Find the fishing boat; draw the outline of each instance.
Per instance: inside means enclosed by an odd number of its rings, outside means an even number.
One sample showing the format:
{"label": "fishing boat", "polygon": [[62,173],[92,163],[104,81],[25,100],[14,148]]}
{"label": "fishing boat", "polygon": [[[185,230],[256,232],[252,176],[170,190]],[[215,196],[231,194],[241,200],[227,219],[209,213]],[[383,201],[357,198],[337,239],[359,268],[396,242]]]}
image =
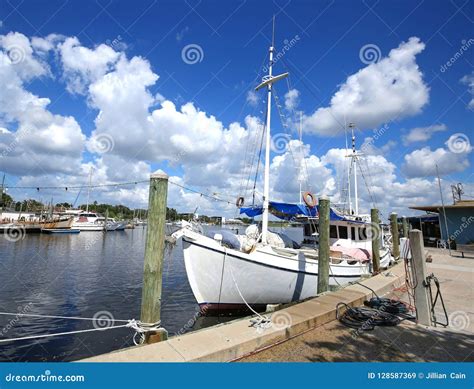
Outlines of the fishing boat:
{"label": "fishing boat", "polygon": [[80,233],[80,230],[78,229],[69,228],[67,229],[42,229],[41,231],[42,233],[51,234],[76,234]]}
{"label": "fishing boat", "polygon": [[45,214],[14,212],[2,212],[0,215],[0,232],[7,232],[13,230],[21,230],[26,233],[33,232],[39,232],[44,229],[70,229],[73,222],[73,217],[70,216]]}
{"label": "fishing boat", "polygon": [[[356,149],[355,132],[355,123],[350,123],[348,127],[351,132],[352,149],[349,153],[346,136],[346,156],[350,161],[347,168],[347,178],[345,186],[342,190],[347,196],[339,208],[335,207],[331,208],[330,227],[330,249],[335,252],[339,252],[351,255],[360,255],[360,252],[352,251],[355,249],[362,251],[367,258],[372,260],[372,242],[374,235],[378,235],[380,242],[379,250],[380,254],[380,267],[385,268],[396,261],[391,253],[390,246],[391,235],[386,229],[386,225],[380,223],[376,224],[372,223],[370,215],[359,213],[359,202],[357,178],[358,176],[358,168],[362,170],[361,163],[361,159],[364,155]],[[303,243],[306,245],[318,245],[319,241],[319,219],[317,215],[315,217],[299,216],[295,219],[304,225],[304,239]],[[304,194],[302,200],[305,201]],[[364,173],[363,177],[365,181]]]}
{"label": "fishing boat", "polygon": [[[252,310],[264,310],[268,304],[278,304],[301,300],[316,295],[318,274],[318,247],[300,247],[293,242],[289,242],[280,235],[272,232],[268,229],[270,211],[280,217],[290,219],[297,216],[312,218],[317,216],[318,206],[309,207],[303,204],[278,203],[269,201],[270,189],[269,181],[270,169],[272,87],[277,82],[287,77],[288,72],[274,76],[272,72],[274,49],[273,42],[269,50],[269,59],[268,74],[264,76],[256,91],[266,88],[267,96],[266,112],[263,205],[246,208],[241,208],[240,212],[252,217],[262,215],[261,229],[256,225],[250,225],[242,236],[223,231],[207,237],[195,223],[189,223],[171,235],[176,239],[182,239],[183,251],[187,276],[195,297],[204,314],[210,314]],[[329,285],[341,285],[370,274],[370,264],[368,258],[363,259],[338,252],[330,255]]]}

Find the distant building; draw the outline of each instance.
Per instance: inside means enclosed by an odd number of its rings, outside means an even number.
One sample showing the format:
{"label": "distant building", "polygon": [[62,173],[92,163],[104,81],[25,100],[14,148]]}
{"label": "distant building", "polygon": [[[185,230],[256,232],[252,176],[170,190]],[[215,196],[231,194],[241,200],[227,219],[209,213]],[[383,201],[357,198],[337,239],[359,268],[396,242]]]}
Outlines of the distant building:
{"label": "distant building", "polygon": [[210,219],[211,223],[218,225],[225,223],[225,218],[220,216],[211,216]]}
{"label": "distant building", "polygon": [[[445,205],[444,209],[446,213],[446,220],[442,205],[420,206],[409,207],[412,209],[435,213],[439,213],[439,223],[441,234],[441,238],[447,242],[448,239],[457,243],[455,244],[474,244],[474,200],[460,200],[451,205]],[[447,227],[448,231],[446,231],[446,223]]]}
{"label": "distant building", "polygon": [[194,220],[195,214],[193,213],[182,213],[178,214],[178,219],[183,220],[190,221]]}
{"label": "distant building", "polygon": [[[406,217],[410,229],[416,229],[421,230],[423,234],[424,242],[425,246],[429,246],[436,247],[438,242],[441,238],[440,225],[439,221],[439,217],[437,213],[433,213],[429,214],[423,214],[415,216]],[[398,218],[400,233],[402,228],[402,223],[403,217]]]}

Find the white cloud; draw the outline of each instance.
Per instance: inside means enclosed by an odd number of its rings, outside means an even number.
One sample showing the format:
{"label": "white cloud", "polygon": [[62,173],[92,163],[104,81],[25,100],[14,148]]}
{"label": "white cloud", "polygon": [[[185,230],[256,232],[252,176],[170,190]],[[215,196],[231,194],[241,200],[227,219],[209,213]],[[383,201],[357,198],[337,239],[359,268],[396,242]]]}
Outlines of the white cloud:
{"label": "white cloud", "polygon": [[[48,65],[36,55],[30,42],[29,38],[18,32],[0,36],[0,42],[2,49],[0,53],[0,82],[2,89],[0,96],[0,124],[9,129],[8,133],[3,132],[1,139],[1,156],[2,170],[16,175],[51,172],[73,172],[80,163],[85,138],[77,121],[72,116],[64,116],[52,113],[47,109],[51,101],[47,98],[38,96],[26,90],[25,83],[33,79],[50,75]],[[16,50],[19,57],[13,56],[12,50]]]}
{"label": "white cloud", "polygon": [[[89,48],[82,46],[76,38],[36,38],[29,41],[26,37],[15,36],[13,40],[22,44],[28,59],[21,67],[6,59],[0,62],[0,82],[5,88],[0,97],[0,156],[3,170],[21,177],[19,184],[28,185],[86,184],[90,167],[94,168],[93,183],[106,183],[148,179],[152,163],[167,161],[179,167],[181,177],[169,177],[171,181],[192,187],[233,203],[217,202],[195,193],[191,193],[169,183],[169,205],[183,211],[192,211],[199,205],[198,213],[238,215],[234,204],[236,195],[245,194],[250,202],[263,123],[255,117],[247,116],[244,123],[224,124],[211,114],[201,111],[191,103],[177,105],[153,89],[159,78],[146,59],[138,56],[130,58],[104,45]],[[287,152],[274,156],[271,166],[271,191],[273,200],[297,201],[300,177],[303,181],[303,190],[328,194],[333,202],[342,201],[341,183],[347,179],[345,149],[331,149],[321,157],[311,154],[310,146],[291,139]],[[403,209],[410,203],[428,203],[436,181],[419,178],[410,178],[404,182],[398,182],[395,165],[381,155],[393,147],[393,143],[387,142],[366,156],[366,177],[380,208],[387,211]],[[58,48],[68,90],[72,93],[84,93],[90,108],[96,110],[95,127],[87,141],[74,117],[59,115],[49,110],[50,99],[28,92],[25,82],[34,78],[51,76],[44,58],[54,47]],[[366,74],[361,71],[346,82],[353,88],[367,84],[383,74],[398,74],[397,82],[416,90],[424,87],[414,57],[423,47],[418,41],[410,41],[391,52],[384,65]],[[146,206],[148,189],[147,184],[92,191],[91,198],[101,201],[139,206]],[[359,190],[362,210],[369,211],[371,199],[363,179],[359,179]],[[113,140],[113,147],[104,154],[98,153],[97,143],[105,134]],[[298,92],[294,90],[285,97],[285,106],[290,109],[296,106]],[[63,196],[71,203],[78,192],[65,191],[53,196]],[[366,101],[357,105],[359,113],[373,106],[374,102]],[[262,180],[260,168],[257,178],[257,198],[261,197]],[[402,100],[401,92],[394,90],[391,102]],[[86,144],[90,153],[85,159],[82,154]],[[367,90],[359,92],[367,100]],[[339,106],[334,103],[329,109],[335,109]],[[259,98],[251,96],[256,105]]]}
{"label": "white cloud", "polygon": [[181,42],[186,34],[189,32],[189,26],[185,26],[183,29],[176,33],[176,40],[179,42]]}
{"label": "white cloud", "polygon": [[464,171],[465,169],[469,167],[469,163],[467,156],[473,148],[470,148],[463,152],[459,153],[453,153],[447,149],[441,148],[432,151],[430,147],[422,147],[424,148],[415,150],[404,157],[405,162],[401,170],[409,177],[431,177],[436,176],[436,166],[437,164],[440,175],[450,174]]}
{"label": "white cloud", "polygon": [[4,68],[13,65],[14,67],[15,74],[23,80],[28,81],[34,78],[47,75],[49,72],[49,66],[36,55],[35,55],[29,38],[22,34],[17,32],[11,32],[6,35],[0,35],[0,46],[3,50],[2,60]]}
{"label": "white cloud", "polygon": [[422,74],[416,62],[416,55],[423,51],[425,45],[417,37],[412,37],[406,42],[401,43],[398,48],[392,49],[387,57],[362,69],[347,78],[332,98],[329,106],[317,109],[313,114],[305,118],[305,128],[310,132],[328,136],[334,136],[340,134],[346,121],[356,123],[359,128],[372,128],[386,122],[418,114],[428,101],[429,97],[429,89],[423,81]]}
{"label": "white cloud", "polygon": [[67,83],[68,92],[81,94],[85,93],[87,86],[101,77],[112,68],[120,56],[120,54],[106,44],[101,44],[92,49],[82,46],[76,37],[69,37],[64,42],[59,45],[59,50],[64,73],[64,77]]}
{"label": "white cloud", "polygon": [[260,100],[260,98],[258,94],[253,90],[249,90],[247,94],[246,100],[249,105],[254,107],[258,105]]}
{"label": "white cloud", "polygon": [[443,124],[436,124],[438,125],[433,125],[425,127],[419,127],[411,129],[408,134],[404,135],[402,138],[405,146],[418,142],[425,142],[429,140],[436,132],[447,131],[447,126]]}
{"label": "white cloud", "polygon": [[[474,70],[472,73],[464,76],[460,81],[465,84],[468,85],[471,96],[473,96],[474,96]],[[468,108],[472,110],[474,110],[474,97],[472,97],[469,103],[468,104]]]}
{"label": "white cloud", "polygon": [[297,89],[291,89],[284,95],[285,101],[285,108],[288,110],[294,110],[298,106],[300,93]]}

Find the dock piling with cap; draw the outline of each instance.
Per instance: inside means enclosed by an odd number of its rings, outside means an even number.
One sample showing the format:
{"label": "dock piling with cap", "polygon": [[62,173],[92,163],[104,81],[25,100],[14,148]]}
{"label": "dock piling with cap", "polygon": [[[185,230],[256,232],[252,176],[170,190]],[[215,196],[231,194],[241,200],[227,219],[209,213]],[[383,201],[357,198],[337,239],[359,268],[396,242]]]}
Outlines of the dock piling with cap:
{"label": "dock piling with cap", "polygon": [[318,267],[318,272],[317,293],[319,294],[329,290],[329,280],[330,240],[330,200],[325,196],[321,196],[319,199],[319,244]]}
{"label": "dock piling with cap", "polygon": [[[168,176],[164,173],[160,171],[152,174],[150,178],[148,224],[146,239],[144,268],[141,311],[141,321],[144,323],[159,323],[161,319],[162,280],[165,240],[165,229],[167,204]],[[153,343],[167,339],[169,333],[163,328],[153,333],[147,333],[145,339],[145,343]]]}

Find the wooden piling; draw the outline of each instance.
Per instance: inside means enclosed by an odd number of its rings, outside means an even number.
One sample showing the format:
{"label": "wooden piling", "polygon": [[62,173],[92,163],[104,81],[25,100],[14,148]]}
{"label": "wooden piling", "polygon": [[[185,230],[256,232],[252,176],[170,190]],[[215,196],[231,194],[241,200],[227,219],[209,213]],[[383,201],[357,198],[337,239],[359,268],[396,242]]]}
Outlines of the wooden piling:
{"label": "wooden piling", "polygon": [[409,230],[407,218],[405,217],[403,217],[402,220],[402,234],[404,238],[408,238],[408,230]]}
{"label": "wooden piling", "polygon": [[426,272],[425,255],[422,231],[416,229],[409,232],[409,239],[412,258],[414,268],[413,273],[416,278],[415,283],[415,301],[417,321],[419,324],[429,326],[431,325],[431,311],[429,301],[428,290],[425,286]]}
{"label": "wooden piling", "polygon": [[[167,202],[168,176],[162,172],[157,172],[152,174],[150,178],[149,202],[148,226],[146,240],[143,283],[141,310],[141,321],[145,323],[158,323],[161,319],[162,276],[165,242],[165,227]],[[167,339],[167,333],[164,329],[155,333],[147,333],[145,340],[146,343],[154,343],[158,341]]]}
{"label": "wooden piling", "polygon": [[392,254],[395,259],[397,259],[400,257],[399,236],[398,226],[397,215],[396,213],[391,213],[390,218],[391,229],[392,237],[392,244],[393,248],[392,250]]}
{"label": "wooden piling", "polygon": [[104,227],[104,232],[107,232],[108,216],[109,212],[107,207],[105,214]]}
{"label": "wooden piling", "polygon": [[379,213],[378,209],[373,208],[371,211],[371,230],[372,252],[372,257],[373,273],[376,274],[380,271],[380,238],[381,230],[379,217]]}
{"label": "wooden piling", "polygon": [[330,249],[329,251],[330,243],[330,200],[325,196],[319,197],[319,244],[318,267],[318,276],[317,293],[319,294],[329,290],[329,271]]}

